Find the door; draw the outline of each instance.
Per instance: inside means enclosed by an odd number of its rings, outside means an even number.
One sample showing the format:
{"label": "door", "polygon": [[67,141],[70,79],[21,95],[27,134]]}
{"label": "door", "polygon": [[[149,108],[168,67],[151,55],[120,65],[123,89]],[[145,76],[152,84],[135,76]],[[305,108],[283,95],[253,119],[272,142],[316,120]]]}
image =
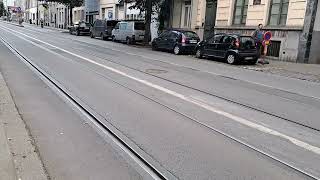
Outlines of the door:
{"label": "door", "polygon": [[214,32],[214,28],[216,19],[217,1],[218,0],[207,0],[206,7],[205,19],[204,30],[204,39],[205,39],[209,37],[213,36]]}
{"label": "door", "polygon": [[179,33],[174,31],[171,31],[168,35],[167,41],[166,41],[165,45],[168,50],[173,50],[175,45],[176,45],[179,35]]}
{"label": "door", "polygon": [[96,34],[96,27],[97,21],[95,21],[91,28],[92,28],[92,31],[91,31],[94,36],[98,36]]}
{"label": "door", "polygon": [[119,33],[118,37],[119,35],[119,40],[121,41],[125,41],[127,36],[127,31],[128,27],[127,29],[128,23],[126,22],[122,22],[124,23],[120,23],[120,25],[119,29],[120,29]]}
{"label": "door", "polygon": [[156,43],[159,49],[160,48],[165,48],[165,44],[168,38],[169,32],[170,31],[166,31],[164,32],[156,39]]}
{"label": "door", "polygon": [[207,54],[209,56],[213,56],[218,57],[219,55],[218,51],[218,47],[219,47],[224,36],[222,35],[216,35],[212,37],[207,40],[206,41],[206,42],[204,46],[204,54]]}
{"label": "door", "polygon": [[222,41],[223,42],[219,44],[217,50],[218,48],[217,55],[222,58],[224,58],[225,57],[228,50],[232,48],[233,44],[233,43],[235,40],[235,38],[231,36],[226,35],[226,36],[223,37]]}
{"label": "door", "polygon": [[120,26],[121,23],[119,23],[121,22],[117,23],[113,31],[113,35],[115,38],[115,39],[119,40]]}

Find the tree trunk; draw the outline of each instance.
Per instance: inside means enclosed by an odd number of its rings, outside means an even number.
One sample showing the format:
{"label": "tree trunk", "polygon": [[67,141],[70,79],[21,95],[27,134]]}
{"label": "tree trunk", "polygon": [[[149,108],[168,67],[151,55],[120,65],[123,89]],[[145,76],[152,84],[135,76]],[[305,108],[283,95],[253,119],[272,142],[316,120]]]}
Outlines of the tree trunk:
{"label": "tree trunk", "polygon": [[72,11],[73,9],[73,5],[70,5],[70,12],[68,13],[70,13],[69,17],[70,15],[70,20],[69,23],[70,21],[70,26],[74,25],[73,24],[73,15]]}
{"label": "tree trunk", "polygon": [[145,23],[145,30],[144,43],[146,46],[149,42],[151,38],[151,32],[150,28],[152,17],[152,0],[146,0],[146,6]]}

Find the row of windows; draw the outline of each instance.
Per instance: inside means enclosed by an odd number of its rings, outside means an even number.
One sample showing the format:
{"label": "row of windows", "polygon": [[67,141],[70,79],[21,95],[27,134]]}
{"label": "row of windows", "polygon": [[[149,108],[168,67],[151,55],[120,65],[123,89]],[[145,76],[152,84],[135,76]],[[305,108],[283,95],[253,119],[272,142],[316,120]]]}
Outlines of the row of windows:
{"label": "row of windows", "polygon": [[[288,14],[289,0],[271,0],[268,25],[286,25],[287,15]],[[244,25],[246,22],[247,17],[248,5],[249,0],[236,0],[234,13],[233,24],[236,25]],[[254,0],[252,4],[257,5],[261,4],[261,0]]]}

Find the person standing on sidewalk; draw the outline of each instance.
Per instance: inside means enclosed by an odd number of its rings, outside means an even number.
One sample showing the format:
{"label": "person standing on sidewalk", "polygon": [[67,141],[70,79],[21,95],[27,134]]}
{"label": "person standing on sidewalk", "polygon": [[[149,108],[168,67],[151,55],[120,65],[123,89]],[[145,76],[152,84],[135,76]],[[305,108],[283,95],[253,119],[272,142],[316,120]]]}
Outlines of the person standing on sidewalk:
{"label": "person standing on sidewalk", "polygon": [[256,45],[259,51],[259,58],[263,52],[264,49],[263,44],[263,33],[262,29],[263,25],[261,24],[259,24],[257,29],[254,31],[253,31],[251,36],[254,38]]}

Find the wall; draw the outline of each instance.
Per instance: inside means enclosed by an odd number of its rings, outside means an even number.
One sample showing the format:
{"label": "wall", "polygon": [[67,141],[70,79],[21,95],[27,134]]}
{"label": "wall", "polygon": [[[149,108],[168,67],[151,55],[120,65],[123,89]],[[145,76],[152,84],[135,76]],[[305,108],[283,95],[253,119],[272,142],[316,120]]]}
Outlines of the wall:
{"label": "wall", "polygon": [[[246,25],[249,26],[255,26],[261,23],[267,26],[268,22],[270,7],[271,0],[261,0],[261,5],[253,5],[253,0],[249,0]],[[290,0],[289,5],[287,19],[287,26],[303,26],[304,22],[304,17],[306,9],[306,0]],[[216,26],[228,26],[232,25],[233,21],[233,13],[236,0],[218,0],[217,16],[216,21]]]}

